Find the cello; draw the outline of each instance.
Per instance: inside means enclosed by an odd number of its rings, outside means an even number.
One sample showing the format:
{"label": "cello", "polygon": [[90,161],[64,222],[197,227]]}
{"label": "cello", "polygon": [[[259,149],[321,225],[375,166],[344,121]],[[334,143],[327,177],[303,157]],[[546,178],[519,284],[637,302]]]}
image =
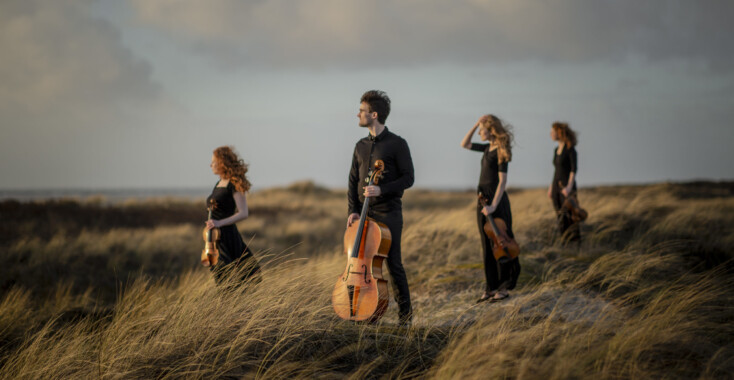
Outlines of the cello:
{"label": "cello", "polygon": [[[516,241],[508,236],[506,232],[507,228],[505,221],[500,218],[494,218],[490,215],[486,216],[487,220],[483,227],[484,232],[493,242],[493,254],[498,263],[502,263],[506,262],[517,257],[520,250]],[[479,201],[483,208],[487,206],[487,202],[484,196],[479,192],[478,196]]]}
{"label": "cello", "polygon": [[[205,245],[201,255],[201,264],[206,267],[213,266],[217,264],[219,256],[219,252],[217,248],[217,242],[220,238],[220,230],[216,228],[209,229],[205,227],[203,231],[203,238]],[[213,211],[216,207],[216,201],[211,198],[208,210],[208,220],[211,220]]]}
{"label": "cello", "polygon": [[[334,310],[339,317],[346,320],[375,322],[384,314],[389,304],[387,280],[383,278],[382,264],[388,254],[392,240],[390,231],[386,225],[366,216],[370,201],[370,197],[366,197],[362,207],[359,223],[354,223],[346,229],[344,236],[344,252],[347,256],[347,262],[345,270],[338,278],[332,293],[332,302]],[[368,186],[376,185],[384,170],[383,160],[377,160],[369,180]]]}

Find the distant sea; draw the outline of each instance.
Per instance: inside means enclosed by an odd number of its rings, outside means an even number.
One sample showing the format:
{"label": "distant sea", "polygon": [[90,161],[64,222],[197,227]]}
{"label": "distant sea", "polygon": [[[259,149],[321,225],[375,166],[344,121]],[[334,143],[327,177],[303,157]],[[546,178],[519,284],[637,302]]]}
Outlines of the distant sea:
{"label": "distant sea", "polygon": [[64,199],[83,200],[89,200],[94,199],[99,200],[104,203],[117,203],[129,200],[143,200],[157,198],[173,198],[185,200],[192,200],[203,199],[209,195],[211,188],[195,188],[173,189],[160,188],[156,189],[14,189],[10,190],[4,189],[0,189],[0,201],[15,200],[22,202],[49,200],[60,200]]}

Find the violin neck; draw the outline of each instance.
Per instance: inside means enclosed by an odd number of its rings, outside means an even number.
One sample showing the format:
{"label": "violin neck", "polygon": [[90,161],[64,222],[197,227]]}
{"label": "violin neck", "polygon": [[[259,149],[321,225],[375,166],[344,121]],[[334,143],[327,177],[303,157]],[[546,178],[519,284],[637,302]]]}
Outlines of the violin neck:
{"label": "violin neck", "polygon": [[567,198],[570,203],[574,208],[578,208],[579,207],[574,197],[573,198],[574,193],[573,193],[571,194],[570,194],[568,198]]}
{"label": "violin neck", "polygon": [[493,232],[494,232],[495,236],[500,236],[498,226],[497,228],[496,224],[491,216],[487,216],[487,221],[489,222]]}
{"label": "violin neck", "polygon": [[[487,215],[486,217],[488,222],[489,222],[493,232],[494,232],[495,236],[500,236],[498,228],[491,215]],[[482,207],[486,207],[487,203],[484,197],[480,195],[479,200]]]}

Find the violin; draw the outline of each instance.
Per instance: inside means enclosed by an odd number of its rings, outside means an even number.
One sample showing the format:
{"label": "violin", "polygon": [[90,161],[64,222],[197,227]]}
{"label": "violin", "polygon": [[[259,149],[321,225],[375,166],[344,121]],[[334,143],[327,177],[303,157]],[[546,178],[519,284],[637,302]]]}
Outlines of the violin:
{"label": "violin", "polygon": [[[520,249],[516,241],[507,235],[507,227],[504,221],[500,218],[494,218],[489,215],[483,227],[485,234],[494,242],[493,249],[493,255],[498,262],[503,263],[515,258],[518,256]],[[478,193],[478,198],[480,203],[483,207],[487,207],[487,202],[484,196],[480,193]]]}
{"label": "violin", "polygon": [[[214,266],[218,263],[219,253],[217,246],[217,242],[220,238],[221,233],[219,228],[215,228],[209,229],[205,227],[203,231],[203,238],[205,245],[201,255],[201,263],[204,267]],[[216,201],[211,198],[208,210],[208,220],[212,220],[212,213],[216,206]]]}
{"label": "violin", "polygon": [[[577,196],[577,192],[578,191],[574,190],[566,197],[558,213],[568,213],[574,223],[578,223],[583,221],[587,219],[588,213],[585,209],[581,208],[578,202]],[[559,187],[563,189],[563,187],[559,180]]]}
{"label": "violin", "polygon": [[[387,309],[389,302],[387,280],[383,277],[382,266],[383,261],[387,258],[392,240],[390,230],[386,225],[371,218],[366,217],[371,197],[366,197],[362,207],[359,223],[354,223],[346,229],[343,240],[345,253],[347,257],[346,268],[338,278],[332,294],[332,302],[334,310],[339,317],[346,320],[375,322],[382,316]],[[368,186],[377,184],[384,170],[384,164],[383,160],[377,160],[370,176]]]}

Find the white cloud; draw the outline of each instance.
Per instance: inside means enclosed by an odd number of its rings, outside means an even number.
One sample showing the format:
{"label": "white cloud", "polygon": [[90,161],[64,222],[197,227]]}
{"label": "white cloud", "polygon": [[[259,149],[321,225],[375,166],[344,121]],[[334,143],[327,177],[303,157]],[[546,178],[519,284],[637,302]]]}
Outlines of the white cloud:
{"label": "white cloud", "polygon": [[161,90],[150,78],[152,68],[123,45],[120,34],[111,24],[89,14],[91,0],[53,1],[8,0],[0,2],[0,110],[3,118],[0,128],[0,187],[73,186],[131,182],[139,171],[147,139],[141,138],[156,119],[165,115],[167,106],[161,96]]}
{"label": "white cloud", "polygon": [[717,68],[728,68],[734,61],[734,51],[726,46],[734,28],[727,18],[734,13],[734,3],[729,1],[649,1],[563,0],[546,2],[507,0],[494,1],[462,0],[448,2],[443,0],[361,1],[316,0],[306,1],[277,0],[255,1],[220,0],[216,1],[174,0],[155,1],[135,0],[136,13],[143,24],[165,31],[181,42],[223,63],[231,65],[262,64],[288,66],[392,66],[421,64],[427,62],[464,62],[471,63],[534,60],[557,62],[575,62],[593,60],[624,60],[634,56],[650,60],[685,59],[700,61]]}
{"label": "white cloud", "polygon": [[[374,87],[387,90],[396,101],[391,121],[408,138],[422,168],[455,167],[454,154],[433,163],[435,139],[453,139],[454,133],[440,127],[459,124],[481,112],[498,112],[521,128],[545,125],[560,116],[583,129],[583,149],[600,150],[611,132],[640,144],[658,140],[650,136],[685,136],[667,133],[673,124],[688,127],[691,122],[680,117],[703,113],[706,118],[697,128],[715,137],[692,147],[693,151],[728,152],[733,50],[725,48],[733,28],[723,20],[730,15],[734,2],[640,2],[560,0],[554,2],[442,0],[360,1],[224,1],[157,0],[128,2],[79,0],[5,0],[0,2],[0,187],[191,186],[209,181],[208,161],[211,148],[230,143],[246,151],[258,186],[309,177],[331,184],[343,184],[342,162],[328,148],[318,149],[305,162],[319,161],[331,169],[311,172],[292,166],[286,154],[310,138],[305,120],[317,120],[320,132],[340,130],[342,140],[357,134],[352,107],[361,91]],[[619,115],[628,115],[631,124],[649,119],[647,141],[635,130],[620,134]],[[690,172],[715,177],[729,161],[698,158],[690,162],[709,171]],[[608,179],[664,178],[666,172],[653,168]],[[549,143],[545,130],[537,143],[528,136],[523,142],[528,152]],[[246,69],[236,72],[212,69],[211,62]],[[527,152],[525,168],[534,168],[539,161]],[[686,71],[707,65],[721,70],[717,72]],[[616,64],[631,56],[648,61]],[[517,171],[529,184],[537,178]],[[523,155],[519,153],[515,168],[522,168]],[[452,178],[446,183],[465,183]],[[319,96],[306,96],[313,89]]]}
{"label": "white cloud", "polygon": [[80,128],[86,125],[99,127],[119,113],[129,113],[131,109],[150,103],[157,96],[158,87],[150,81],[151,68],[145,63],[134,57],[132,53],[122,45],[119,33],[106,22],[92,17],[85,11],[90,1],[61,1],[57,2],[13,0],[0,3],[0,92],[0,107],[7,126],[35,126],[45,121],[54,123],[56,127]]}

